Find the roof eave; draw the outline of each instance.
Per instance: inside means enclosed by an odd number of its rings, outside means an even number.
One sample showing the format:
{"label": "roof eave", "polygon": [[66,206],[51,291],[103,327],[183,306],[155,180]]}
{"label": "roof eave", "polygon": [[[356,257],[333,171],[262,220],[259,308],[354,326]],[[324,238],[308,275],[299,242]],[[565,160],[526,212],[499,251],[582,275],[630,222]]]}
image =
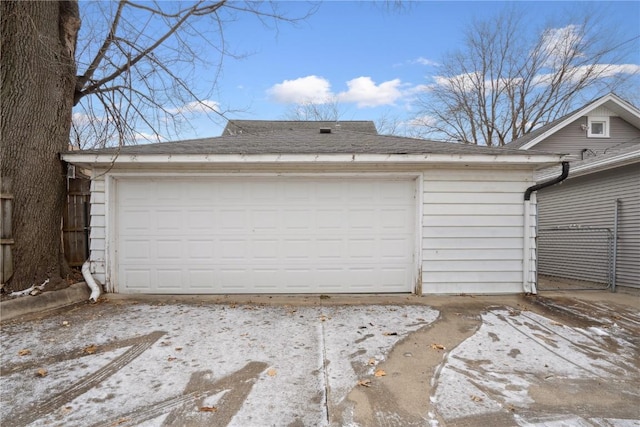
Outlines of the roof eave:
{"label": "roof eave", "polygon": [[[640,163],[640,147],[638,150],[627,152],[605,157],[606,158],[596,158],[588,162],[584,163],[580,161],[570,163],[570,169],[569,178],[573,178],[599,172],[632,164]],[[540,181],[546,179],[554,175],[555,171],[544,171],[538,178]]]}
{"label": "roof eave", "polygon": [[359,164],[377,164],[381,163],[406,164],[498,164],[545,165],[556,164],[563,159],[563,155],[549,154],[434,154],[430,153],[420,154],[207,154],[157,154],[133,155],[65,153],[60,158],[69,163],[89,168],[102,167],[116,165],[120,166],[141,164],[154,165],[200,165],[223,164]]}

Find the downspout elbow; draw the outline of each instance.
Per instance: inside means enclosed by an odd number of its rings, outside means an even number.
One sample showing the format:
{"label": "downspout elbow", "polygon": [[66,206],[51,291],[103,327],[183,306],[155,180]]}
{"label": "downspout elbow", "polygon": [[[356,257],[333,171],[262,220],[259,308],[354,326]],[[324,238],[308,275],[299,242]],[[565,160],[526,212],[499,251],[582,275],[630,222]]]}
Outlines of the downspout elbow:
{"label": "downspout elbow", "polygon": [[101,291],[99,286],[91,274],[90,269],[90,261],[86,260],[81,269],[84,279],[91,291],[89,301],[95,303],[98,299],[101,294]]}
{"label": "downspout elbow", "polygon": [[563,181],[568,177],[569,173],[569,161],[562,161],[562,171],[561,175],[551,180],[531,186],[531,187],[527,188],[524,194],[524,200],[529,201],[532,193],[541,189],[554,185]]}

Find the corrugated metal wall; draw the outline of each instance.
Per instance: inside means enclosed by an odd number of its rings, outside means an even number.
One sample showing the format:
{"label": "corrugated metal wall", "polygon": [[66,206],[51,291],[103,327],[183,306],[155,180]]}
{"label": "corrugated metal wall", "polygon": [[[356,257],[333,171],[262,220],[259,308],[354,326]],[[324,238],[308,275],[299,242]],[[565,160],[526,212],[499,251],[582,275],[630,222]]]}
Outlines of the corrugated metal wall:
{"label": "corrugated metal wall", "polygon": [[[570,179],[559,185],[538,191],[539,229],[545,229],[555,227],[581,227],[614,228],[615,199],[620,199],[619,226],[616,282],[618,286],[640,287],[640,164],[634,164],[620,168]],[[538,246],[539,258],[554,259],[557,264],[554,268],[561,268],[561,264],[567,261],[567,257],[548,256],[558,248]],[[593,280],[594,277],[590,268],[585,268],[582,280]],[[577,242],[572,246],[575,251],[588,250]]]}

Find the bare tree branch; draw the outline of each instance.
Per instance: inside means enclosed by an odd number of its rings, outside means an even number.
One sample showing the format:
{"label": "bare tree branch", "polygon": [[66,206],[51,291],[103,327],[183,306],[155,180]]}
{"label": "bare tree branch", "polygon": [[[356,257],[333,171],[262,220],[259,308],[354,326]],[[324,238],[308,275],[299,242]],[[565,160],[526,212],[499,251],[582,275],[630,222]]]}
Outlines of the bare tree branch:
{"label": "bare tree branch", "polygon": [[[81,71],[76,79],[75,106],[82,114],[75,116],[80,122],[74,124],[72,139],[73,145],[96,146],[131,144],[144,132],[147,137],[156,140],[164,139],[161,135],[172,135],[195,114],[203,113],[214,120],[225,115],[225,111],[215,99],[216,85],[225,57],[238,58],[242,56],[230,50],[225,35],[225,28],[240,19],[257,19],[264,24],[284,22],[294,24],[316,11],[317,7],[313,4],[299,16],[291,17],[279,12],[277,2],[229,2],[225,0],[197,0],[174,3],[122,0],[117,3],[90,3],[82,23],[85,32],[80,35],[77,62]],[[77,138],[87,138],[91,141],[88,145],[79,143]]]}
{"label": "bare tree branch", "polygon": [[592,98],[614,90],[634,74],[620,68],[625,54],[632,46],[631,42],[640,36],[622,41],[610,30],[605,34],[597,27],[598,18],[587,12],[582,19],[558,26],[550,24],[533,35],[526,31],[526,21],[512,9],[506,9],[503,13],[487,21],[476,22],[468,28],[463,48],[445,57],[433,84],[419,97],[420,117],[432,117],[424,124],[429,135],[473,144],[502,145],[566,114],[580,102],[585,102],[582,96]]}

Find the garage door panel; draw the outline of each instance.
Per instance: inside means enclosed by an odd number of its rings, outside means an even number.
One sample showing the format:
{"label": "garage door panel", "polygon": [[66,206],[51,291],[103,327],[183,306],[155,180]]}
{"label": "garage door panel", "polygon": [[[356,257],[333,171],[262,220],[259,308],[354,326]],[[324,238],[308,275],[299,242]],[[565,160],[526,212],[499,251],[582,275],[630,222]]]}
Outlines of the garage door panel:
{"label": "garage door panel", "polygon": [[183,213],[181,210],[177,209],[168,210],[166,209],[157,209],[156,214],[156,220],[157,222],[156,231],[171,230],[180,230],[184,220]]}
{"label": "garage door panel", "polygon": [[149,226],[150,224],[150,214],[148,210],[126,208],[128,209],[123,209],[119,217],[119,226],[120,230],[128,234],[139,232],[145,232],[149,233],[152,231]]}
{"label": "garage door panel", "polygon": [[125,241],[123,245],[123,250],[127,255],[127,259],[129,262],[133,261],[137,263],[143,262],[148,264],[153,258],[151,251],[151,245],[150,241],[146,240],[136,240],[130,239]]}
{"label": "garage door panel", "polygon": [[157,283],[158,289],[168,292],[181,292],[181,284],[183,281],[183,273],[182,268],[171,268],[159,267],[156,269],[157,275]]}
{"label": "garage door panel", "polygon": [[156,241],[157,259],[163,262],[170,261],[182,261],[184,252],[181,240],[172,240],[160,239]]}
{"label": "garage door panel", "polygon": [[125,180],[118,183],[117,239],[118,286],[121,291],[159,293],[242,293],[403,292],[412,291],[415,215],[417,210],[414,197],[415,181],[410,179],[358,178],[216,178]]}
{"label": "garage door panel", "polygon": [[124,270],[124,279],[128,286],[129,290],[147,291],[151,291],[151,283],[152,283],[150,270],[147,268],[142,269],[133,267],[130,267]]}
{"label": "garage door panel", "polygon": [[186,222],[186,228],[190,231],[195,231],[200,232],[214,229],[215,225],[215,219],[210,209],[198,207],[185,213],[187,221]]}
{"label": "garage door panel", "polygon": [[260,230],[271,231],[277,231],[280,223],[280,218],[278,210],[274,209],[264,209],[258,208],[251,212],[251,221],[254,229],[260,231]]}

